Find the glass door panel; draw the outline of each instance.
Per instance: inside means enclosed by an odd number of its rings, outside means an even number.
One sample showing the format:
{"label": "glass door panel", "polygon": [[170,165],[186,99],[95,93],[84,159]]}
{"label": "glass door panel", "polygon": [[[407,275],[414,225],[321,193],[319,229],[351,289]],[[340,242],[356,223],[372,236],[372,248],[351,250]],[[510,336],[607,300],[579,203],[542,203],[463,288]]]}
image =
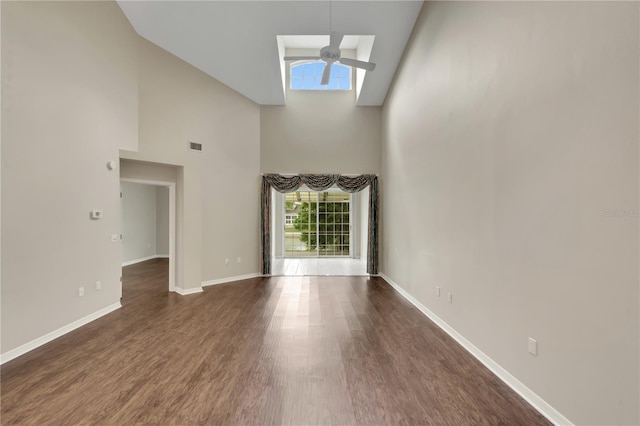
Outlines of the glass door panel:
{"label": "glass door panel", "polygon": [[284,223],[285,257],[323,257],[350,256],[349,240],[350,234],[350,194],[336,190],[330,190],[325,192],[301,191],[285,194],[285,219]]}

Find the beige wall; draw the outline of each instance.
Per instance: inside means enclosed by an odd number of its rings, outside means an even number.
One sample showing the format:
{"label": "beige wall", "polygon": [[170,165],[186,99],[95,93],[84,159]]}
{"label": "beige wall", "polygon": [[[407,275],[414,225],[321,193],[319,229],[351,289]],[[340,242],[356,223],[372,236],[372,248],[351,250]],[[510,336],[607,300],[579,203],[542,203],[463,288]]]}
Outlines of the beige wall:
{"label": "beige wall", "polygon": [[[2,154],[2,354],[120,301],[120,244],[110,243],[110,236],[121,232],[119,177],[176,181],[177,233],[176,285],[186,289],[199,288],[202,281],[259,272],[259,107],[222,84],[137,36],[115,2],[2,2]],[[203,154],[186,150],[187,140],[203,143]],[[107,170],[106,163],[119,157],[123,159],[120,172]],[[89,220],[89,210],[101,209],[105,216],[99,221]],[[78,297],[78,287],[85,286],[85,297]],[[224,267],[224,256],[235,261]],[[103,290],[94,290],[99,279]]]}
{"label": "beige wall", "polygon": [[[510,373],[576,424],[639,424],[639,413],[638,168],[638,74],[638,3],[588,2],[433,2],[425,5],[383,111],[383,155],[382,188],[383,252],[381,270]],[[536,337],[540,349],[537,358],[527,353],[527,337]],[[454,304],[435,296],[435,287],[454,294]],[[628,209],[621,217],[610,217],[611,209]]]}
{"label": "beige wall", "polygon": [[[287,74],[286,106],[261,106],[261,125],[260,129],[261,151],[261,171],[265,173],[378,173],[380,168],[380,107],[357,107],[355,103],[355,90],[344,92],[306,92],[289,90],[288,72]],[[286,51],[288,55],[318,54],[316,51],[294,49]]]}
{"label": "beige wall", "polygon": [[169,187],[156,186],[156,254],[160,256],[168,256],[170,252],[169,249],[169,231],[170,227],[169,220],[169,205],[170,201],[169,194]]}
{"label": "beige wall", "polygon": [[[214,79],[144,39],[139,39],[140,72],[140,129],[139,152],[120,152],[123,158],[182,166],[178,187],[178,219],[184,228],[178,227],[178,252],[181,248],[184,256],[178,260],[178,286],[186,289],[198,287],[205,281],[259,272],[259,205],[260,111],[258,105]],[[203,153],[194,152],[187,149],[188,140],[203,144]],[[233,261],[228,266],[224,262],[226,257]]]}
{"label": "beige wall", "polygon": [[155,186],[129,182],[121,182],[122,202],[122,221],[121,225],[122,233],[122,262],[125,263],[157,255],[157,228],[157,203]]}
{"label": "beige wall", "polygon": [[[2,319],[2,354],[119,301],[120,287],[120,245],[110,241],[110,235],[120,233],[119,175],[117,171],[107,171],[106,162],[117,159],[119,147],[137,148],[137,56],[135,43],[137,37],[115,2],[2,2]],[[98,221],[89,219],[89,211],[95,209],[103,210],[103,218]],[[79,298],[77,289],[85,286],[85,295]],[[103,290],[94,289],[98,279]]]}
{"label": "beige wall", "polygon": [[[170,252],[169,247],[169,204],[170,200],[169,187],[150,184],[144,184],[125,181],[121,183],[122,203],[122,257],[123,265],[135,261],[155,256],[168,257]],[[171,181],[175,182],[175,178]]]}

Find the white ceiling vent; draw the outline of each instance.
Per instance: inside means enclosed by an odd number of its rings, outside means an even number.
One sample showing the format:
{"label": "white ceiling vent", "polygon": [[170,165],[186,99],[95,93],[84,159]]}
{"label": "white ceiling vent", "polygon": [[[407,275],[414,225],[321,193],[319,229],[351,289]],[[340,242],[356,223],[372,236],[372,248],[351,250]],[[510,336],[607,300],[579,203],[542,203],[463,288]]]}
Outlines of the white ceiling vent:
{"label": "white ceiling vent", "polygon": [[194,151],[202,152],[202,144],[194,142],[189,141],[189,150]]}

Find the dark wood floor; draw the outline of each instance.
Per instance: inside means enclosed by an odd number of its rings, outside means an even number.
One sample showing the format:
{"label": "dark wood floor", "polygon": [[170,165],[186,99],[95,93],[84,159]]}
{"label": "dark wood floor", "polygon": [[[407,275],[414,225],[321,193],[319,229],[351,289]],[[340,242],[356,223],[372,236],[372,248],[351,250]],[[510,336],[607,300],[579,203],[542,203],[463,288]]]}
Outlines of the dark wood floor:
{"label": "dark wood floor", "polygon": [[319,424],[404,425],[535,425],[549,423],[380,278],[350,277],[293,277],[259,278],[205,288],[204,293],[187,296],[167,293],[167,260],[154,260],[124,268],[123,308],[2,366],[1,373],[1,424],[128,424],[313,425]]}

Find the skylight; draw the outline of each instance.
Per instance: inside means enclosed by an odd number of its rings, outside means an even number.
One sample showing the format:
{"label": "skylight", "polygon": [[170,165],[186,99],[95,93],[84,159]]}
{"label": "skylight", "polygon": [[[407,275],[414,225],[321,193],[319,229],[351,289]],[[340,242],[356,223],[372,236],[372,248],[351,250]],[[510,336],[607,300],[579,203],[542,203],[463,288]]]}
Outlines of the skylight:
{"label": "skylight", "polygon": [[[328,34],[326,35],[277,35],[276,38],[278,50],[278,56],[280,60],[280,67],[282,86],[285,95],[288,90],[296,91],[305,89],[295,89],[291,80],[287,85],[287,78],[291,77],[291,66],[300,64],[283,61],[284,56],[318,56],[320,49],[330,43],[330,38]],[[344,37],[340,46],[342,52],[342,56],[359,60],[361,61],[370,62],[375,36],[371,35],[351,35],[347,33]],[[350,73],[349,82],[351,86],[349,90],[354,90],[356,101],[358,104],[365,77],[371,73],[361,69],[348,67]],[[307,90],[327,90],[320,87],[320,89],[306,89]]]}

